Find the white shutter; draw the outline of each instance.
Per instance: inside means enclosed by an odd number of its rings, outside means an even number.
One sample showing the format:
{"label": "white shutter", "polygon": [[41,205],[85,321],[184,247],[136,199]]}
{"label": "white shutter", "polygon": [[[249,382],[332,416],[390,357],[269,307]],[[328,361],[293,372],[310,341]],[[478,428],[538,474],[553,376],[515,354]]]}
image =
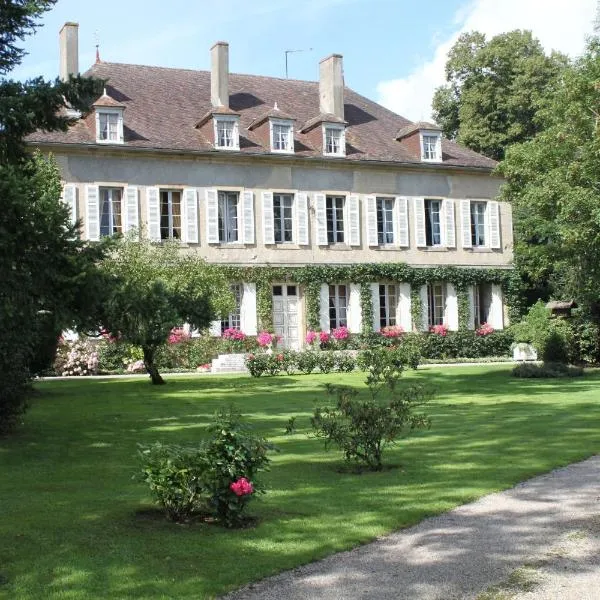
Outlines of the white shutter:
{"label": "white shutter", "polygon": [[359,196],[355,195],[350,195],[347,200],[348,204],[348,211],[347,209],[349,226],[349,246],[360,246],[360,224],[359,201]]}
{"label": "white shutter", "polygon": [[373,331],[377,332],[380,331],[380,304],[379,287],[379,283],[371,283],[372,308],[373,310]]}
{"label": "white shutter", "polygon": [[403,328],[405,332],[410,332],[412,329],[411,304],[411,291],[410,284],[406,283],[399,283],[399,312],[400,318],[398,324]]}
{"label": "white shutter", "polygon": [[212,244],[219,244],[218,215],[218,194],[216,189],[206,189],[205,193],[206,209],[206,231],[207,243]]}
{"label": "white shutter", "polygon": [[328,284],[321,284],[320,291],[320,327],[321,331],[329,332],[330,329],[329,324],[329,288]]}
{"label": "white shutter", "polygon": [[123,211],[124,217],[124,233],[139,228],[139,215],[138,188],[135,186],[128,186],[125,190],[125,194]]}
{"label": "white shutter", "polygon": [[185,188],[183,191],[185,220],[183,229],[184,233],[184,241],[188,243],[198,243],[199,239],[198,232],[198,201],[197,190],[194,188]]}
{"label": "white shutter", "polygon": [[256,284],[252,283],[243,283],[243,287],[240,310],[240,322],[241,330],[247,335],[257,335],[257,307]]}
{"label": "white shutter", "polygon": [[148,237],[154,241],[161,241],[160,222],[160,213],[159,190],[155,187],[149,187],[146,189],[147,217]]}
{"label": "white shutter", "polygon": [[348,315],[348,327],[351,333],[360,333],[362,329],[362,311],[360,299],[360,285],[351,283],[349,286]]}
{"label": "white shutter", "polygon": [[487,205],[489,217],[489,232],[490,248],[495,249],[501,248],[500,235],[499,203],[496,201],[489,201]]}
{"label": "white shutter", "polygon": [[73,184],[66,184],[63,190],[62,201],[67,207],[69,211],[70,219],[71,224],[75,224],[77,220],[77,187]]}
{"label": "white shutter", "polygon": [[424,198],[420,197],[416,197],[413,199],[414,211],[415,235],[416,247],[426,247],[426,226],[425,219]]}
{"label": "white shutter", "polygon": [[100,236],[100,221],[99,188],[95,185],[86,185],[86,225],[87,239],[93,241],[99,240]]}
{"label": "white shutter", "polygon": [[472,248],[471,229],[470,200],[461,200],[460,206],[461,208],[461,220],[462,242],[462,248]]}
{"label": "white shutter", "polygon": [[370,195],[365,197],[366,212],[367,232],[367,242],[368,246],[378,246],[377,216],[376,211],[376,196]]}
{"label": "white shutter", "polygon": [[396,228],[394,242],[401,247],[409,247],[409,236],[408,213],[408,201],[406,197],[396,197],[395,202],[396,219],[394,224]]}
{"label": "white shutter", "polygon": [[455,220],[455,213],[454,200],[450,199],[445,199],[443,202],[444,213],[445,229],[445,247],[452,248],[456,247]]}
{"label": "white shutter", "polygon": [[328,245],[327,234],[326,209],[326,195],[321,193],[315,193],[314,197],[316,208],[317,241],[317,245]]}
{"label": "white shutter", "polygon": [[307,194],[303,192],[299,192],[295,196],[294,204],[295,208],[295,216],[297,236],[295,241],[299,245],[309,245],[308,218],[308,199]]}
{"label": "white shutter", "polygon": [[263,232],[264,244],[275,244],[274,235],[274,219],[273,196],[273,192],[262,192],[262,202],[263,224]]}
{"label": "white shutter", "polygon": [[469,316],[468,329],[473,330],[475,327],[475,300],[474,296],[476,291],[476,286],[472,285],[473,286],[469,286],[468,292],[469,310]]}
{"label": "white shutter", "polygon": [[215,337],[221,337],[221,321],[219,320],[214,320],[216,321],[212,321],[209,327],[209,335]]}
{"label": "white shutter", "polygon": [[488,316],[488,324],[492,326],[495,329],[503,329],[504,325],[503,310],[502,291],[500,286],[496,284],[492,284],[491,288],[491,299],[490,308]]}
{"label": "white shutter", "polygon": [[445,322],[450,330],[454,331],[458,330],[459,323],[458,314],[458,300],[455,286],[451,283],[447,283],[446,286]]}
{"label": "white shutter", "polygon": [[429,326],[428,312],[429,310],[428,301],[427,284],[421,286],[420,291],[420,296],[422,309],[421,320],[421,329],[428,332]]}
{"label": "white shutter", "polygon": [[254,212],[254,195],[252,191],[248,190],[244,190],[242,193],[242,210],[243,232],[243,244],[255,244]]}

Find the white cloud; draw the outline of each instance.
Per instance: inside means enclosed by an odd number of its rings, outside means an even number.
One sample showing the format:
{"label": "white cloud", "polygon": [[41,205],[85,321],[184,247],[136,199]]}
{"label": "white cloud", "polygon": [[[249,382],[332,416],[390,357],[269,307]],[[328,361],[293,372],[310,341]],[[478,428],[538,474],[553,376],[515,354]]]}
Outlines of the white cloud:
{"label": "white cloud", "polygon": [[460,34],[467,31],[478,30],[489,36],[516,29],[529,29],[540,40],[546,51],[557,50],[573,56],[580,54],[584,48],[585,38],[592,32],[597,0],[503,0],[475,0],[460,9],[455,17],[456,30],[450,38],[437,43],[432,58],[418,66],[405,77],[381,82],[377,85],[378,102],[409,119],[415,120],[431,118],[430,108],[434,89],[444,83],[444,68],[448,52]]}

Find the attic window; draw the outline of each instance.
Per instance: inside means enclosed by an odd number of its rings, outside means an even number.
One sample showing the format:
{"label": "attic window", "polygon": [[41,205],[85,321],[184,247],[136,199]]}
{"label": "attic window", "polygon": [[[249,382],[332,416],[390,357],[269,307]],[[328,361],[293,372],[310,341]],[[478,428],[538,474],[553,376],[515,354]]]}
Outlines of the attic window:
{"label": "attic window", "polygon": [[97,142],[102,143],[123,143],[123,111],[119,109],[102,109],[96,108],[96,122]]}
{"label": "attic window", "polygon": [[233,150],[239,150],[239,132],[238,119],[230,117],[225,117],[214,115],[215,138],[215,147],[217,148]]}
{"label": "attic window", "polygon": [[441,141],[441,133],[427,131],[421,133],[421,160],[429,162],[441,162],[442,158]]}
{"label": "attic window", "polygon": [[345,156],[345,128],[343,125],[323,124],[323,151],[324,155],[337,156]]}
{"label": "attic window", "polygon": [[293,126],[291,121],[286,120],[270,119],[271,146],[272,152],[290,153],[294,151],[293,132]]}

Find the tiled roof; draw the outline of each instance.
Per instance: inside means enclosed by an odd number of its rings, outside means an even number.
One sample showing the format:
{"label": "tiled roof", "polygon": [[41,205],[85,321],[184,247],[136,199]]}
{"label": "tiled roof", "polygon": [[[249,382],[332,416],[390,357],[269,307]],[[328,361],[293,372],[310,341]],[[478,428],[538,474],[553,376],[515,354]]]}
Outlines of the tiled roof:
{"label": "tiled roof", "polygon": [[302,127],[300,131],[303,132],[308,132],[317,125],[323,123],[329,123],[348,124],[347,121],[331,113],[322,113],[308,120]]}
{"label": "tiled roof", "polygon": [[295,117],[286,113],[282,111],[278,108],[276,103],[275,106],[255,119],[248,125],[248,129],[250,130],[254,129],[266,121],[271,118],[285,120],[289,120],[294,121],[297,119]]}
{"label": "tiled roof", "polygon": [[121,108],[125,108],[125,105],[122,103],[117,101],[106,93],[106,89],[101,97],[99,97],[91,106],[98,107]]}
{"label": "tiled roof", "polygon": [[400,140],[417,131],[423,130],[428,131],[437,131],[441,132],[442,130],[440,126],[424,121],[420,121],[403,127],[396,133],[395,139]]}
{"label": "tiled roof", "polygon": [[[107,93],[116,101],[125,105],[124,131],[125,145],[131,147],[191,151],[218,151],[195,125],[212,109],[210,101],[210,72],[101,62],[94,65],[84,74],[106,80]],[[246,154],[264,154],[270,152],[258,135],[246,128],[276,103],[281,111],[296,118],[298,123],[306,123],[319,116],[319,83],[251,75],[231,74],[229,79],[230,109],[240,114],[240,152]],[[346,87],[344,92],[347,154],[345,159],[334,158],[330,160],[364,161],[379,161],[420,164],[420,159],[411,149],[395,139],[395,132],[413,123]],[[67,132],[37,132],[28,137],[31,142],[96,144],[94,120],[89,115],[71,126]],[[496,162],[445,139],[442,144],[444,164],[455,166],[494,168]],[[308,135],[295,132],[295,156],[321,157],[320,151],[313,146]]]}

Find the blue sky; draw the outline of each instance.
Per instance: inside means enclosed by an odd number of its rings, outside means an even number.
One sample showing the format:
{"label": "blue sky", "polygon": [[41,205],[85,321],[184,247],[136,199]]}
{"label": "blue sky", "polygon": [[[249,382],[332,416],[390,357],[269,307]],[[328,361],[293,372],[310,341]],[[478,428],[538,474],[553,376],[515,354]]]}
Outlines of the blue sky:
{"label": "blue sky", "polygon": [[24,42],[29,55],[11,76],[20,80],[35,76],[55,77],[58,70],[58,31],[65,21],[79,22],[80,70],[85,70],[94,60],[96,39],[100,44],[101,58],[106,61],[201,69],[209,69],[209,49],[217,39],[230,42],[230,71],[283,77],[285,70],[285,49],[307,49],[303,52],[289,55],[289,77],[317,80],[319,59],[334,52],[343,54],[346,85],[412,119],[428,118],[432,90],[443,82],[443,67],[447,51],[460,32],[476,28],[490,35],[516,28],[532,29],[548,50],[554,48],[572,54],[581,52],[586,34],[590,32],[595,14],[596,0],[428,0],[417,2],[413,0],[211,0],[138,0],[90,2],[79,0],[59,0],[53,10],[44,15],[42,27]]}

